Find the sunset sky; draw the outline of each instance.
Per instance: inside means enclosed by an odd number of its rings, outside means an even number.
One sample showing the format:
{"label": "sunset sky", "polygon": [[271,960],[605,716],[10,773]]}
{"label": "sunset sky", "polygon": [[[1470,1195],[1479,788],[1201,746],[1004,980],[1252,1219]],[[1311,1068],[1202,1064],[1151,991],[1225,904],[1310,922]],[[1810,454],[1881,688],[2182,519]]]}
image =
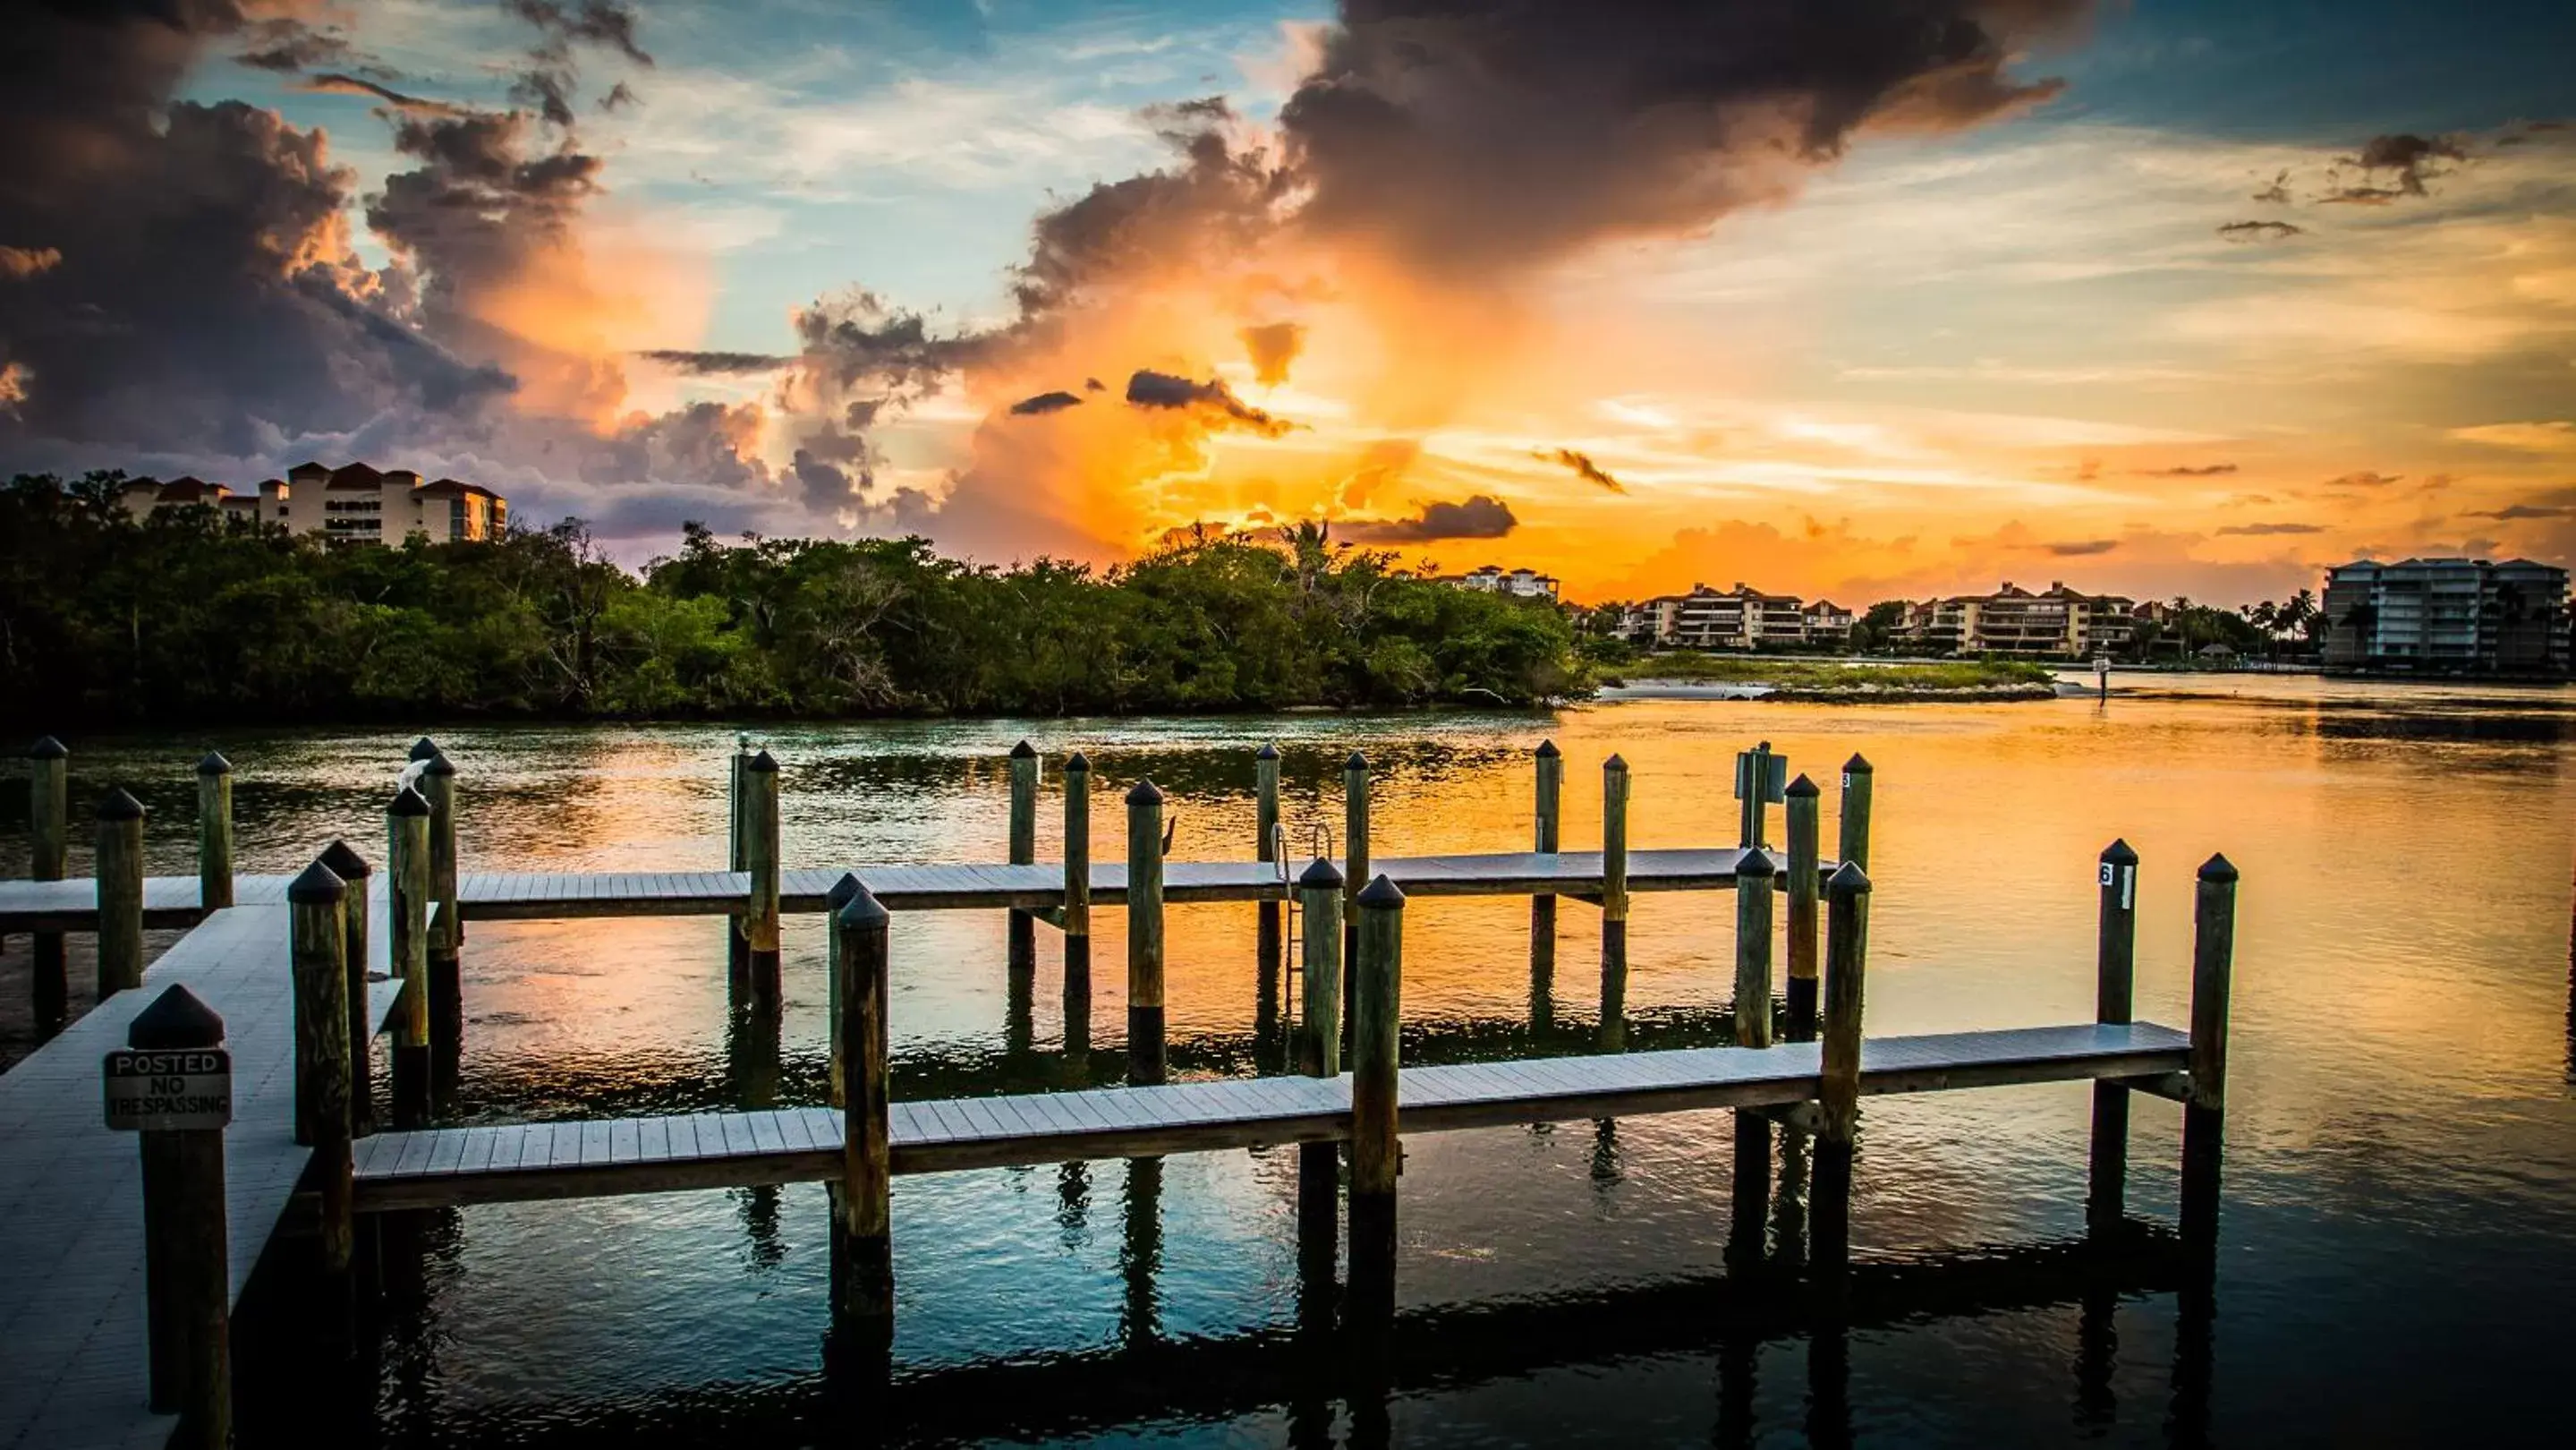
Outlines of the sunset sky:
{"label": "sunset sky", "polygon": [[500,488],[525,523],[579,514],[630,563],[673,548],[682,519],[772,534],[920,533],[975,559],[1126,558],[1177,526],[1259,528],[1308,517],[1421,562],[1539,566],[1587,601],[1739,581],[1843,601],[2048,582],[2231,604],[2285,594],[2346,557],[2436,552],[2569,560],[2576,520],[2576,5],[2238,0],[1718,0],[1697,4],[1350,0],[1345,4],[516,0],[62,3],[0,65],[0,472],[107,467],[250,486],[307,457],[452,474]]}

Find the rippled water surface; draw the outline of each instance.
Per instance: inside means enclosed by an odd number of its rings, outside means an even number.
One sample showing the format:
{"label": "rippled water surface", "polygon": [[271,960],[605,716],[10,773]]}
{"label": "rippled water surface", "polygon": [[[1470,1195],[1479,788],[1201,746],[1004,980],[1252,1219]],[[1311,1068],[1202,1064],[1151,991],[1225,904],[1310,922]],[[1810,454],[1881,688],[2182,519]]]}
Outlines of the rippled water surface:
{"label": "rippled water surface", "polygon": [[[1178,859],[1249,855],[1253,745],[1280,744],[1291,829],[1339,818],[1341,757],[1369,754],[1379,854],[1524,848],[1533,746],[1550,736],[1566,751],[1566,844],[1597,841],[1602,758],[1632,765],[1634,846],[1733,844],[1732,754],[1763,737],[1823,784],[1830,843],[1839,763],[1860,750],[1878,767],[1868,1031],[1885,1035],[2090,1018],[2095,855],[2116,835],[2141,853],[2139,1015],[2185,1021],[2192,868],[2221,849],[2242,869],[2223,1225],[2208,1313],[2163,1256],[2108,1265],[2080,1253],[2088,1090],[2062,1084],[1868,1101],[1858,1170],[1852,1327],[1819,1332],[1777,1266],[1728,1269],[1728,1115],[1694,1114],[1414,1137],[1403,1178],[1398,1323],[1382,1347],[1309,1332],[1319,1289],[1300,1277],[1290,1149],[903,1178],[893,1194],[898,1317],[891,1388],[856,1386],[826,1345],[825,1201],[819,1186],[492,1207],[387,1220],[387,1294],[355,1363],[318,1368],[304,1333],[325,1312],[286,1265],[265,1266],[242,1325],[248,1443],[812,1445],[829,1442],[1618,1443],[2565,1443],[2563,1315],[2576,1300],[2576,1023],[2570,993],[2571,694],[2209,677],[2092,701],[1963,707],[1636,701],[1557,714],[875,724],[775,729],[790,865],[1000,860],[1005,850],[1005,749],[1025,735],[1050,757],[1039,854],[1057,854],[1054,762],[1079,747],[1095,762],[1097,858],[1120,851],[1119,793],[1148,775],[1172,796]],[[785,1013],[774,1033],[729,1011],[720,924],[708,919],[475,924],[465,948],[466,1041],[451,1120],[466,1123],[820,1100],[825,1064],[820,918],[788,922]],[[461,772],[466,868],[713,869],[723,865],[725,729],[465,728],[439,732]],[[1050,933],[1030,1001],[1013,1003],[998,912],[898,916],[892,1012],[898,1098],[1114,1080],[1123,1060],[1123,921],[1098,912],[1090,1056],[1069,1061]],[[376,854],[384,792],[408,736],[347,732],[75,740],[75,809],[112,781],[151,805],[154,870],[190,870],[191,760],[211,742],[235,760],[243,870],[292,870],[336,834]],[[1533,982],[1524,901],[1416,901],[1405,924],[1407,1062],[1590,1050],[1600,1029],[1597,917],[1567,905],[1553,980]],[[1264,1002],[1249,905],[1173,908],[1168,999],[1176,1076],[1279,1071],[1279,1012]],[[1628,1046],[1716,1042],[1732,990],[1731,898],[1648,894],[1633,910]],[[2132,1214],[2171,1223],[2179,1110],[2143,1097],[2133,1111]],[[23,807],[13,792],[0,871],[24,874]],[[1795,1202],[1772,1249],[1795,1256]]]}

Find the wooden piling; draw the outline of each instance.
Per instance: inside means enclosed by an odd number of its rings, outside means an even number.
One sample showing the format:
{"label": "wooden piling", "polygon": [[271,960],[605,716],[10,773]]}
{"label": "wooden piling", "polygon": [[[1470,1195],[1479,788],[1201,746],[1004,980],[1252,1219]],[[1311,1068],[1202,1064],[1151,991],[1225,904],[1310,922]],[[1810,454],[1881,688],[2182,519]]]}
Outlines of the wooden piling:
{"label": "wooden piling", "polygon": [[1601,1020],[1599,1046],[1603,1052],[1622,1051],[1625,1045],[1624,993],[1627,981],[1627,822],[1631,786],[1629,769],[1621,756],[1614,754],[1603,765],[1602,884],[1601,895]]}
{"label": "wooden piling", "polygon": [[[1274,743],[1264,743],[1255,753],[1255,807],[1256,861],[1272,865],[1282,859],[1278,840],[1280,821],[1280,757]],[[1263,1002],[1266,1009],[1271,998],[1266,986],[1275,975],[1282,949],[1283,902],[1264,900],[1258,904],[1256,919],[1256,954],[1265,987]]]}
{"label": "wooden piling", "polygon": [[1865,757],[1856,753],[1846,761],[1842,772],[1838,854],[1842,862],[1868,870],[1871,809],[1875,769]]}
{"label": "wooden piling", "polygon": [[2214,1245],[2218,1221],[2235,912],[2239,873],[2224,855],[2213,855],[2197,873],[2189,1058],[2189,1099],[2184,1112],[2181,1232],[2186,1242],[2202,1252]]}
{"label": "wooden piling", "polygon": [[[2124,840],[2115,840],[2099,855],[2097,951],[2097,1022],[2124,1025],[2132,1021],[2135,968],[2135,899],[2139,858]],[[2130,1117],[2130,1091],[2118,1083],[2098,1080],[2093,1084],[2086,1209],[2088,1224],[2098,1232],[2119,1223],[2125,1211],[2125,1170]]]}
{"label": "wooden piling", "polygon": [[781,839],[779,766],[765,748],[744,763],[743,788],[746,822],[744,869],[749,876],[749,895],[744,923],[748,970],[754,1000],[764,1002],[780,1001],[780,949]]}
{"label": "wooden piling", "polygon": [[[747,870],[746,842],[748,827],[743,795],[744,767],[749,757],[748,734],[737,732],[734,753],[730,756],[727,795],[728,819],[727,872],[739,873]],[[729,991],[741,996],[748,967],[748,945],[745,918],[737,912],[727,918],[727,960]]]}
{"label": "wooden piling", "polygon": [[852,1058],[846,1071],[842,1174],[838,1195],[841,1294],[835,1307],[842,1324],[872,1338],[890,1337],[894,1307],[890,1236],[890,1090],[888,1034],[889,918],[885,908],[862,886],[851,893],[839,914],[840,1039]]}
{"label": "wooden piling", "polygon": [[[1540,855],[1555,855],[1561,848],[1561,804],[1563,765],[1561,753],[1551,740],[1543,740],[1534,755],[1534,823],[1533,850]],[[1546,1005],[1552,998],[1559,902],[1555,895],[1534,895],[1531,904],[1531,990],[1534,1007]]]}
{"label": "wooden piling", "polygon": [[461,1051],[463,1017],[460,955],[462,941],[456,825],[456,770],[446,756],[434,746],[422,760],[418,788],[431,809],[428,819],[429,901],[434,904],[425,945],[432,1043],[451,1059]]}
{"label": "wooden piling", "polygon": [[[1007,861],[1016,865],[1034,864],[1036,857],[1036,815],[1042,762],[1038,752],[1023,738],[1010,751],[1008,761],[1009,800]],[[1009,994],[1014,1003],[1026,1000],[1033,986],[1035,959],[1035,920],[1027,911],[1014,908],[1007,915],[1006,958]]]}
{"label": "wooden piling", "polygon": [[1344,1001],[1354,1000],[1355,988],[1357,916],[1351,905],[1369,880],[1370,850],[1369,769],[1365,756],[1355,748],[1346,758],[1344,772],[1345,818],[1343,867],[1346,893],[1342,958],[1345,976],[1342,992]]}
{"label": "wooden piling", "polygon": [[854,874],[845,872],[825,894],[827,1018],[829,1043],[827,1095],[833,1107],[845,1106],[846,1082],[843,993],[841,912],[863,888]]}
{"label": "wooden piling", "polygon": [[1786,1036],[1791,1042],[1814,1039],[1818,1001],[1819,906],[1822,881],[1820,865],[1820,790],[1802,773],[1785,788],[1785,808],[1789,879],[1787,914]]}
{"label": "wooden piling", "polygon": [[[27,751],[29,778],[30,878],[39,881],[62,881],[67,867],[68,818],[68,750],[53,736],[38,738]],[[63,934],[39,931],[31,935],[32,1009],[38,1031],[48,1034],[63,1025],[68,1015],[68,983]]]}
{"label": "wooden piling", "polygon": [[1810,1207],[1811,1262],[1828,1272],[1840,1270],[1848,1261],[1852,1173],[1857,1127],[1868,907],[1871,884],[1861,866],[1847,860],[1827,883],[1827,930],[1819,1098],[1821,1121],[1815,1149]]}
{"label": "wooden piling", "polygon": [[1064,764],[1064,884],[1061,927],[1063,938],[1062,1006],[1065,1050],[1069,1061],[1086,1077],[1090,1038],[1091,981],[1090,900],[1091,834],[1090,822],[1090,766],[1085,754],[1076,750]]}
{"label": "wooden piling", "polygon": [[[179,1416],[179,1429],[169,1444],[189,1450],[221,1450],[231,1444],[230,1287],[223,1129],[150,1130],[139,1134],[144,1225],[149,1409]],[[127,1037],[131,1049],[158,1052],[220,1048],[225,1044],[223,1019],[181,984],[172,984],[130,1022]]]}
{"label": "wooden piling", "polygon": [[[1774,880],[1777,868],[1759,847],[1745,851],[1738,861],[1736,877],[1736,972],[1733,1020],[1736,1045],[1757,1050],[1772,1045],[1771,979]],[[1771,1119],[1760,1111],[1740,1109],[1734,1113],[1734,1164],[1729,1259],[1740,1268],[1760,1262],[1767,1219],[1772,1152]]]}
{"label": "wooden piling", "polygon": [[1127,794],[1127,1026],[1129,1046],[1129,1082],[1139,1085],[1161,1084],[1166,1077],[1164,970],[1165,966],[1162,839],[1164,795],[1150,780],[1142,780]]}
{"label": "wooden piling", "polygon": [[370,1009],[370,864],[343,840],[335,840],[318,859],[347,886],[343,908],[345,995],[347,999],[350,1077],[349,1098],[352,1136],[364,1136],[373,1125],[372,1042],[375,1024]]}
{"label": "wooden piling", "polygon": [[[1295,1047],[1295,1070],[1308,1077],[1333,1078],[1340,1072],[1343,875],[1330,860],[1317,856],[1299,876],[1302,1000]],[[1330,1280],[1337,1226],[1341,1147],[1334,1142],[1300,1144],[1298,1198],[1301,1278]]]}
{"label": "wooden piling", "polygon": [[1737,783],[1740,809],[1739,846],[1745,849],[1766,848],[1768,789],[1772,751],[1769,741],[1760,741],[1753,750],[1739,756]]}
{"label": "wooden piling", "polygon": [[219,752],[210,751],[197,763],[198,851],[201,908],[210,911],[233,905],[233,865],[234,843],[232,766]]}
{"label": "wooden piling", "polygon": [[393,1125],[404,1130],[426,1127],[430,1114],[430,1009],[428,971],[428,912],[431,888],[429,826],[430,807],[419,791],[407,786],[400,789],[387,809],[389,960],[394,974],[403,984],[395,1012],[390,1066]]}
{"label": "wooden piling", "polygon": [[144,808],[131,794],[120,788],[111,789],[97,809],[97,844],[95,862],[98,920],[97,938],[97,997],[102,1000],[117,991],[141,986],[143,967],[142,929],[144,868],[143,857]]}
{"label": "wooden piling", "polygon": [[1397,1130],[1403,892],[1381,874],[1357,895],[1359,957],[1353,1018],[1350,1250],[1350,1293],[1355,1316],[1380,1323],[1392,1314],[1397,1183],[1403,1154]]}
{"label": "wooden piling", "polygon": [[351,1052],[345,917],[348,892],[344,880],[317,859],[288,888],[293,986],[295,1142],[313,1149],[306,1175],[319,1200],[318,1230],[324,1268],[335,1275],[349,1270],[354,1247]]}

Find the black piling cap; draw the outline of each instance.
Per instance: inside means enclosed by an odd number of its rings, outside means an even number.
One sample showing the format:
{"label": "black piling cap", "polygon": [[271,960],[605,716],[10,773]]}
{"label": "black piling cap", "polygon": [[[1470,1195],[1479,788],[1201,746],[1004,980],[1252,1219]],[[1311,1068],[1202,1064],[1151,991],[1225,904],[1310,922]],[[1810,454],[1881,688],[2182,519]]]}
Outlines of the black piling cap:
{"label": "black piling cap", "polygon": [[1345,879],[1341,871],[1328,859],[1318,856],[1303,870],[1298,879],[1299,888],[1317,890],[1338,890],[1344,885]]}
{"label": "black piling cap", "polygon": [[1078,750],[1068,756],[1063,768],[1066,772],[1089,772],[1090,764],[1085,754]]}
{"label": "black piling cap", "polygon": [[854,874],[845,872],[827,891],[824,898],[828,910],[836,913],[865,888]]}
{"label": "black piling cap", "polygon": [[412,761],[424,761],[439,753],[439,748],[430,737],[424,735],[415,741],[409,750],[407,758]]}
{"label": "black piling cap", "polygon": [[455,768],[441,750],[429,756],[423,769],[423,774],[429,776],[448,777],[456,774]]}
{"label": "black piling cap", "polygon": [[2239,880],[2238,869],[2222,854],[2215,854],[2198,869],[2198,879],[2205,883],[2233,884]]}
{"label": "black piling cap", "polygon": [[1762,740],[1757,742],[1755,750],[1762,753],[1770,753],[1772,748],[1771,743],[1767,740]]}
{"label": "black piling cap", "polygon": [[346,883],[318,858],[293,880],[287,891],[287,899],[294,904],[328,904],[342,902],[346,896]]}
{"label": "black piling cap", "polygon": [[196,773],[200,775],[226,775],[232,773],[232,767],[227,759],[219,752],[210,751],[197,763]]}
{"label": "black piling cap", "polygon": [[1607,772],[1626,772],[1629,767],[1621,755],[1614,753],[1605,760],[1603,768]]}
{"label": "black piling cap", "polygon": [[774,773],[779,769],[778,761],[764,748],[745,763],[744,769],[757,772]]}
{"label": "black piling cap", "polygon": [[2117,866],[2135,866],[2139,860],[2138,854],[2122,839],[2116,839],[2101,852],[2100,863]]}
{"label": "black piling cap", "polygon": [[1386,874],[1380,873],[1353,898],[1360,907],[1375,909],[1395,909],[1406,905],[1406,896]]}
{"label": "black piling cap", "polygon": [[1009,751],[1009,756],[1014,759],[1027,759],[1036,757],[1038,753],[1027,739],[1022,739]]}
{"label": "black piling cap", "polygon": [[1161,805],[1165,798],[1163,793],[1149,780],[1140,780],[1127,794],[1125,799],[1128,806]]}
{"label": "black piling cap", "polygon": [[27,750],[27,758],[37,760],[53,760],[66,758],[69,753],[57,738],[47,735],[38,738]]}
{"label": "black piling cap", "polygon": [[1345,771],[1365,771],[1369,766],[1364,754],[1355,748],[1345,760]]}
{"label": "black piling cap", "polygon": [[136,798],[122,788],[113,788],[100,800],[95,817],[102,821],[141,820],[145,814],[145,809]]}
{"label": "black piling cap", "polygon": [[844,931],[883,926],[890,920],[888,911],[863,885],[854,882],[856,888],[839,910],[838,921]]}
{"label": "black piling cap", "polygon": [[1820,793],[1819,789],[1807,775],[1800,773],[1785,789],[1785,796],[1795,798],[1817,797]]}
{"label": "black piling cap", "polygon": [[1864,756],[1856,752],[1845,763],[1843,769],[1846,774],[1868,774],[1873,772],[1873,766]]}
{"label": "black piling cap", "polygon": [[1747,850],[1739,859],[1735,873],[1739,877],[1771,877],[1777,874],[1777,866],[1765,852],[1758,847]]}
{"label": "black piling cap", "polygon": [[1856,863],[1845,862],[1831,876],[1825,884],[1829,895],[1842,896],[1865,894],[1871,890],[1870,878]]}
{"label": "black piling cap", "polygon": [[387,808],[387,815],[397,817],[429,816],[431,807],[422,794],[415,788],[407,785],[400,788]]}
{"label": "black piling cap", "polygon": [[218,1047],[224,1041],[224,1024],[221,1016],[182,984],[173,983],[129,1022],[128,1045],[131,1049],[155,1051]]}
{"label": "black piling cap", "polygon": [[1274,744],[1265,742],[1255,753],[1256,760],[1275,760],[1279,758],[1279,753]]}
{"label": "black piling cap", "polygon": [[1561,752],[1551,739],[1544,739],[1534,752],[1538,758],[1547,759],[1559,758]]}
{"label": "black piling cap", "polygon": [[343,840],[336,840],[320,854],[318,860],[344,881],[362,880],[371,875],[372,868],[368,862]]}

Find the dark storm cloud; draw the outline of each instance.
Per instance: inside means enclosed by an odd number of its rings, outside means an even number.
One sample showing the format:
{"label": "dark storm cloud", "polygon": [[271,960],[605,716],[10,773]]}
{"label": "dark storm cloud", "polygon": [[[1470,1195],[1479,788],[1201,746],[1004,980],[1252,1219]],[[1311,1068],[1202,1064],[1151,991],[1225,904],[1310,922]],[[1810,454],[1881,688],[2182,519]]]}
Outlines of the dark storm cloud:
{"label": "dark storm cloud", "polygon": [[1206,383],[1142,368],[1131,376],[1124,397],[1129,404],[1151,409],[1186,410],[1206,420],[1242,428],[1271,438],[1297,426],[1240,401],[1220,379],[1211,379]]}
{"label": "dark storm cloud", "polygon": [[1143,273],[1173,260],[1191,257],[1221,258],[1244,255],[1276,226],[1276,207],[1289,189],[1290,179],[1253,154],[1236,154],[1217,130],[1165,133],[1180,151],[1180,165],[1094,186],[1082,196],[1035,219],[1030,257],[1016,269],[1014,295],[1025,323],[1053,317],[1078,301],[1089,283]]}
{"label": "dark storm cloud", "polygon": [[858,491],[851,474],[833,463],[817,457],[810,448],[799,448],[793,453],[790,471],[808,507],[818,512],[828,513],[853,502]]}
{"label": "dark storm cloud", "polygon": [[1618,479],[1603,469],[1587,454],[1573,449],[1561,447],[1550,451],[1541,451],[1534,455],[1542,459],[1558,463],[1572,470],[1580,477],[1615,493],[1623,494],[1627,492],[1626,486]]}
{"label": "dark storm cloud", "polygon": [[577,5],[558,0],[504,0],[508,9],[540,32],[539,54],[564,54],[574,42],[614,49],[636,64],[650,68],[655,61],[638,43],[636,15],[631,7],[616,0],[584,0]]}
{"label": "dark storm cloud", "polygon": [[421,323],[432,336],[483,355],[507,355],[509,349],[467,303],[529,274],[542,257],[569,243],[583,208],[596,191],[600,160],[569,147],[540,148],[528,117],[519,112],[481,112],[452,117],[405,117],[395,126],[395,149],[423,164],[387,178],[382,191],[368,198],[366,217],[371,228],[399,250],[422,276]]}
{"label": "dark storm cloud", "polygon": [[733,375],[772,372],[796,361],[793,356],[749,352],[672,349],[652,349],[639,352],[637,356],[695,375]]}
{"label": "dark storm cloud", "polygon": [[1256,381],[1266,387],[1276,386],[1287,381],[1291,366],[1303,349],[1305,329],[1295,322],[1280,322],[1271,324],[1245,327],[1238,334],[1254,367]]}
{"label": "dark storm cloud", "polygon": [[1082,405],[1084,399],[1073,393],[1057,390],[1025,398],[1011,405],[1008,412],[1017,416],[1043,415]]}
{"label": "dark storm cloud", "polygon": [[1334,523],[1331,530],[1342,539],[1360,543],[1399,544],[1464,539],[1493,539],[1507,536],[1518,524],[1507,504],[1491,495],[1475,495],[1458,502],[1436,501],[1424,504],[1415,516],[1386,520],[1357,520]]}
{"label": "dark storm cloud", "polygon": [[2238,465],[2230,462],[2202,465],[2179,465],[2158,469],[2140,471],[2142,476],[2161,477],[2213,477],[2231,475],[2239,471]]}
{"label": "dark storm cloud", "polygon": [[2320,525],[2292,522],[2278,522],[2225,526],[2214,531],[2220,536],[2244,536],[2251,537],[2318,534],[2324,531]]}
{"label": "dark storm cloud", "polygon": [[2043,546],[2049,554],[2061,557],[2074,557],[2095,556],[2110,553],[2120,546],[2117,539],[2098,539],[2092,540],[2050,543]]}
{"label": "dark storm cloud", "polygon": [[761,423],[760,410],[754,405],[730,405],[709,401],[685,406],[662,416],[633,423],[613,437],[589,443],[579,468],[583,479],[594,483],[622,484],[678,480],[735,489],[768,482],[767,470],[743,450]]}
{"label": "dark storm cloud", "polygon": [[2241,242],[2277,241],[2305,234],[2305,228],[2285,222],[2264,220],[2249,220],[2221,225],[2216,230],[2218,235],[2230,241]]}
{"label": "dark storm cloud", "polygon": [[1344,0],[1316,71],[1303,80],[1280,114],[1291,164],[1313,191],[1303,219],[1322,228],[1388,241],[1416,261],[1473,267],[1541,262],[1607,236],[1691,233],[1733,208],[1786,195],[1798,166],[1835,159],[1862,129],[1945,130],[1973,124],[2057,94],[2058,81],[2023,82],[2007,72],[2015,51],[2065,28],[2088,9],[2083,0],[1605,0],[1583,5],[1468,4],[1455,0]]}

